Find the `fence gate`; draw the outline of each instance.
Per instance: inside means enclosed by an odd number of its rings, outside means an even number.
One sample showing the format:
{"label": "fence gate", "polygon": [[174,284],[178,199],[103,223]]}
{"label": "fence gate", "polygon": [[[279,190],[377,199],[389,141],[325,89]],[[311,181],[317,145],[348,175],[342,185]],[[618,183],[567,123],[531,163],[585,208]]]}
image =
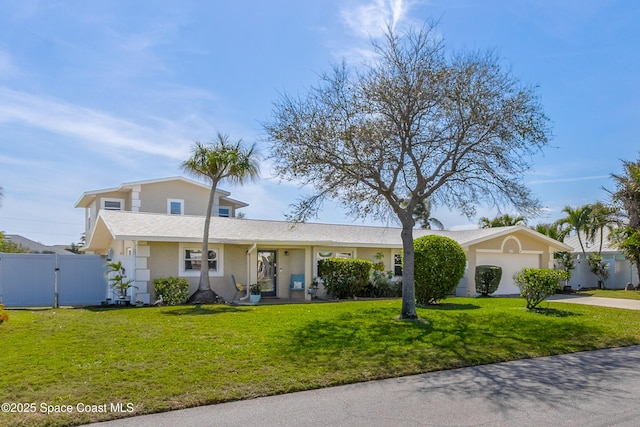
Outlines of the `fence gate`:
{"label": "fence gate", "polygon": [[38,254],[10,254],[0,253],[0,302],[7,307],[36,307],[40,306],[51,307],[58,305],[67,306],[100,305],[106,298],[108,288],[105,265],[107,259],[98,255],[74,255]]}

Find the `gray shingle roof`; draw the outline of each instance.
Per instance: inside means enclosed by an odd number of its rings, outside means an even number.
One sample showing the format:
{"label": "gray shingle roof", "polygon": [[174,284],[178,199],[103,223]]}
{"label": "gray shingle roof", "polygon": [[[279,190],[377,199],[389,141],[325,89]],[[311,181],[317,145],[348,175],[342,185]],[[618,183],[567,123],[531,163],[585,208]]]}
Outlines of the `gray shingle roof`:
{"label": "gray shingle roof", "polygon": [[[273,244],[306,244],[336,246],[381,247],[402,247],[401,228],[391,227],[306,223],[294,223],[282,221],[258,220],[212,217],[209,236],[211,242],[245,244],[265,242]],[[201,216],[184,216],[148,213],[139,213],[101,210],[97,227],[106,227],[113,238],[121,240],[170,241],[179,242],[201,242],[205,218]],[[458,231],[445,231],[414,229],[414,238],[429,234],[448,236],[455,240],[464,247],[521,229],[558,244],[562,245],[530,229],[520,226]]]}

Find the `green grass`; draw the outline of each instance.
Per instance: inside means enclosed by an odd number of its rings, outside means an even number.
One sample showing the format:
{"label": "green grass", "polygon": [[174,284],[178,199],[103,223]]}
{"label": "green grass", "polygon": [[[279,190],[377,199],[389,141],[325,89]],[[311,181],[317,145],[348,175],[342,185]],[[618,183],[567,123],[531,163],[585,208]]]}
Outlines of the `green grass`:
{"label": "green grass", "polygon": [[[399,321],[400,300],[246,307],[222,306],[146,308],[141,309],[64,309],[34,311],[9,311],[10,320],[0,327],[0,402],[36,403],[37,413],[19,414],[0,414],[0,425],[68,425],[115,418],[122,415],[112,413],[84,414],[75,412],[75,405],[80,402],[87,404],[133,403],[136,414],[140,414],[382,378],[524,358],[627,345],[640,344],[640,324],[634,311],[556,303],[547,303],[537,312],[526,311],[522,299],[498,298],[471,299],[454,298],[439,306],[417,309],[422,321]],[[74,413],[46,415],[39,412],[41,403],[53,405],[74,405]]]}
{"label": "green grass", "polygon": [[599,297],[625,299],[640,300],[640,291],[635,290],[633,291],[628,291],[620,289],[595,289],[591,290],[581,291],[577,295],[583,295],[597,297]]}

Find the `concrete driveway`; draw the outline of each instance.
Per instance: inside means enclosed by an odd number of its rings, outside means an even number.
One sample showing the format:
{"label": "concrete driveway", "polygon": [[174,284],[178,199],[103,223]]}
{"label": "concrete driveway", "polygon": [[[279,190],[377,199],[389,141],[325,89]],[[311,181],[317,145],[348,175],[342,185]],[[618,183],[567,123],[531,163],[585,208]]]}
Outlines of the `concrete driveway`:
{"label": "concrete driveway", "polygon": [[131,418],[99,424],[103,426],[307,426],[593,426],[638,426],[640,422],[640,346],[587,352],[510,362],[350,385],[208,406]]}
{"label": "concrete driveway", "polygon": [[558,294],[548,298],[549,301],[556,301],[566,303],[581,304],[625,309],[640,310],[640,300],[635,300],[612,298],[595,297],[575,295],[562,295]]}

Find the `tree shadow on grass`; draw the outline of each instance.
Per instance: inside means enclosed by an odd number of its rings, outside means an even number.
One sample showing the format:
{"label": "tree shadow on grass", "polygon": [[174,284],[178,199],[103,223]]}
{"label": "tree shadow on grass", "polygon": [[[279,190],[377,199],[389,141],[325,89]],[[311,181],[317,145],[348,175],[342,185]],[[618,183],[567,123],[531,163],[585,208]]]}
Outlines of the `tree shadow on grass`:
{"label": "tree shadow on grass", "polygon": [[216,315],[237,312],[243,312],[248,311],[251,309],[236,306],[232,306],[220,304],[214,305],[198,305],[173,307],[169,310],[161,312],[166,315],[178,316],[189,315]]}
{"label": "tree shadow on grass", "polygon": [[480,309],[481,307],[477,305],[471,304],[467,304],[445,303],[437,303],[439,304],[434,304],[423,306],[419,306],[419,308],[435,310],[471,310]]}
{"label": "tree shadow on grass", "polygon": [[566,353],[594,348],[601,341],[602,333],[597,326],[586,325],[578,320],[578,314],[559,309],[546,309],[536,313],[507,309],[496,315],[495,311],[476,310],[477,306],[470,304],[448,304],[418,309],[418,314],[424,318],[420,321],[398,321],[397,307],[337,313],[332,320],[320,319],[296,324],[284,330],[274,352],[291,360],[299,360],[302,366],[319,365],[332,372],[340,369],[370,372],[371,377],[377,378],[461,367],[478,365],[545,355]]}
{"label": "tree shadow on grass", "polygon": [[571,312],[567,310],[563,310],[552,308],[542,308],[538,307],[531,310],[532,312],[544,315],[544,316],[565,318],[563,317],[579,316],[583,314]]}

